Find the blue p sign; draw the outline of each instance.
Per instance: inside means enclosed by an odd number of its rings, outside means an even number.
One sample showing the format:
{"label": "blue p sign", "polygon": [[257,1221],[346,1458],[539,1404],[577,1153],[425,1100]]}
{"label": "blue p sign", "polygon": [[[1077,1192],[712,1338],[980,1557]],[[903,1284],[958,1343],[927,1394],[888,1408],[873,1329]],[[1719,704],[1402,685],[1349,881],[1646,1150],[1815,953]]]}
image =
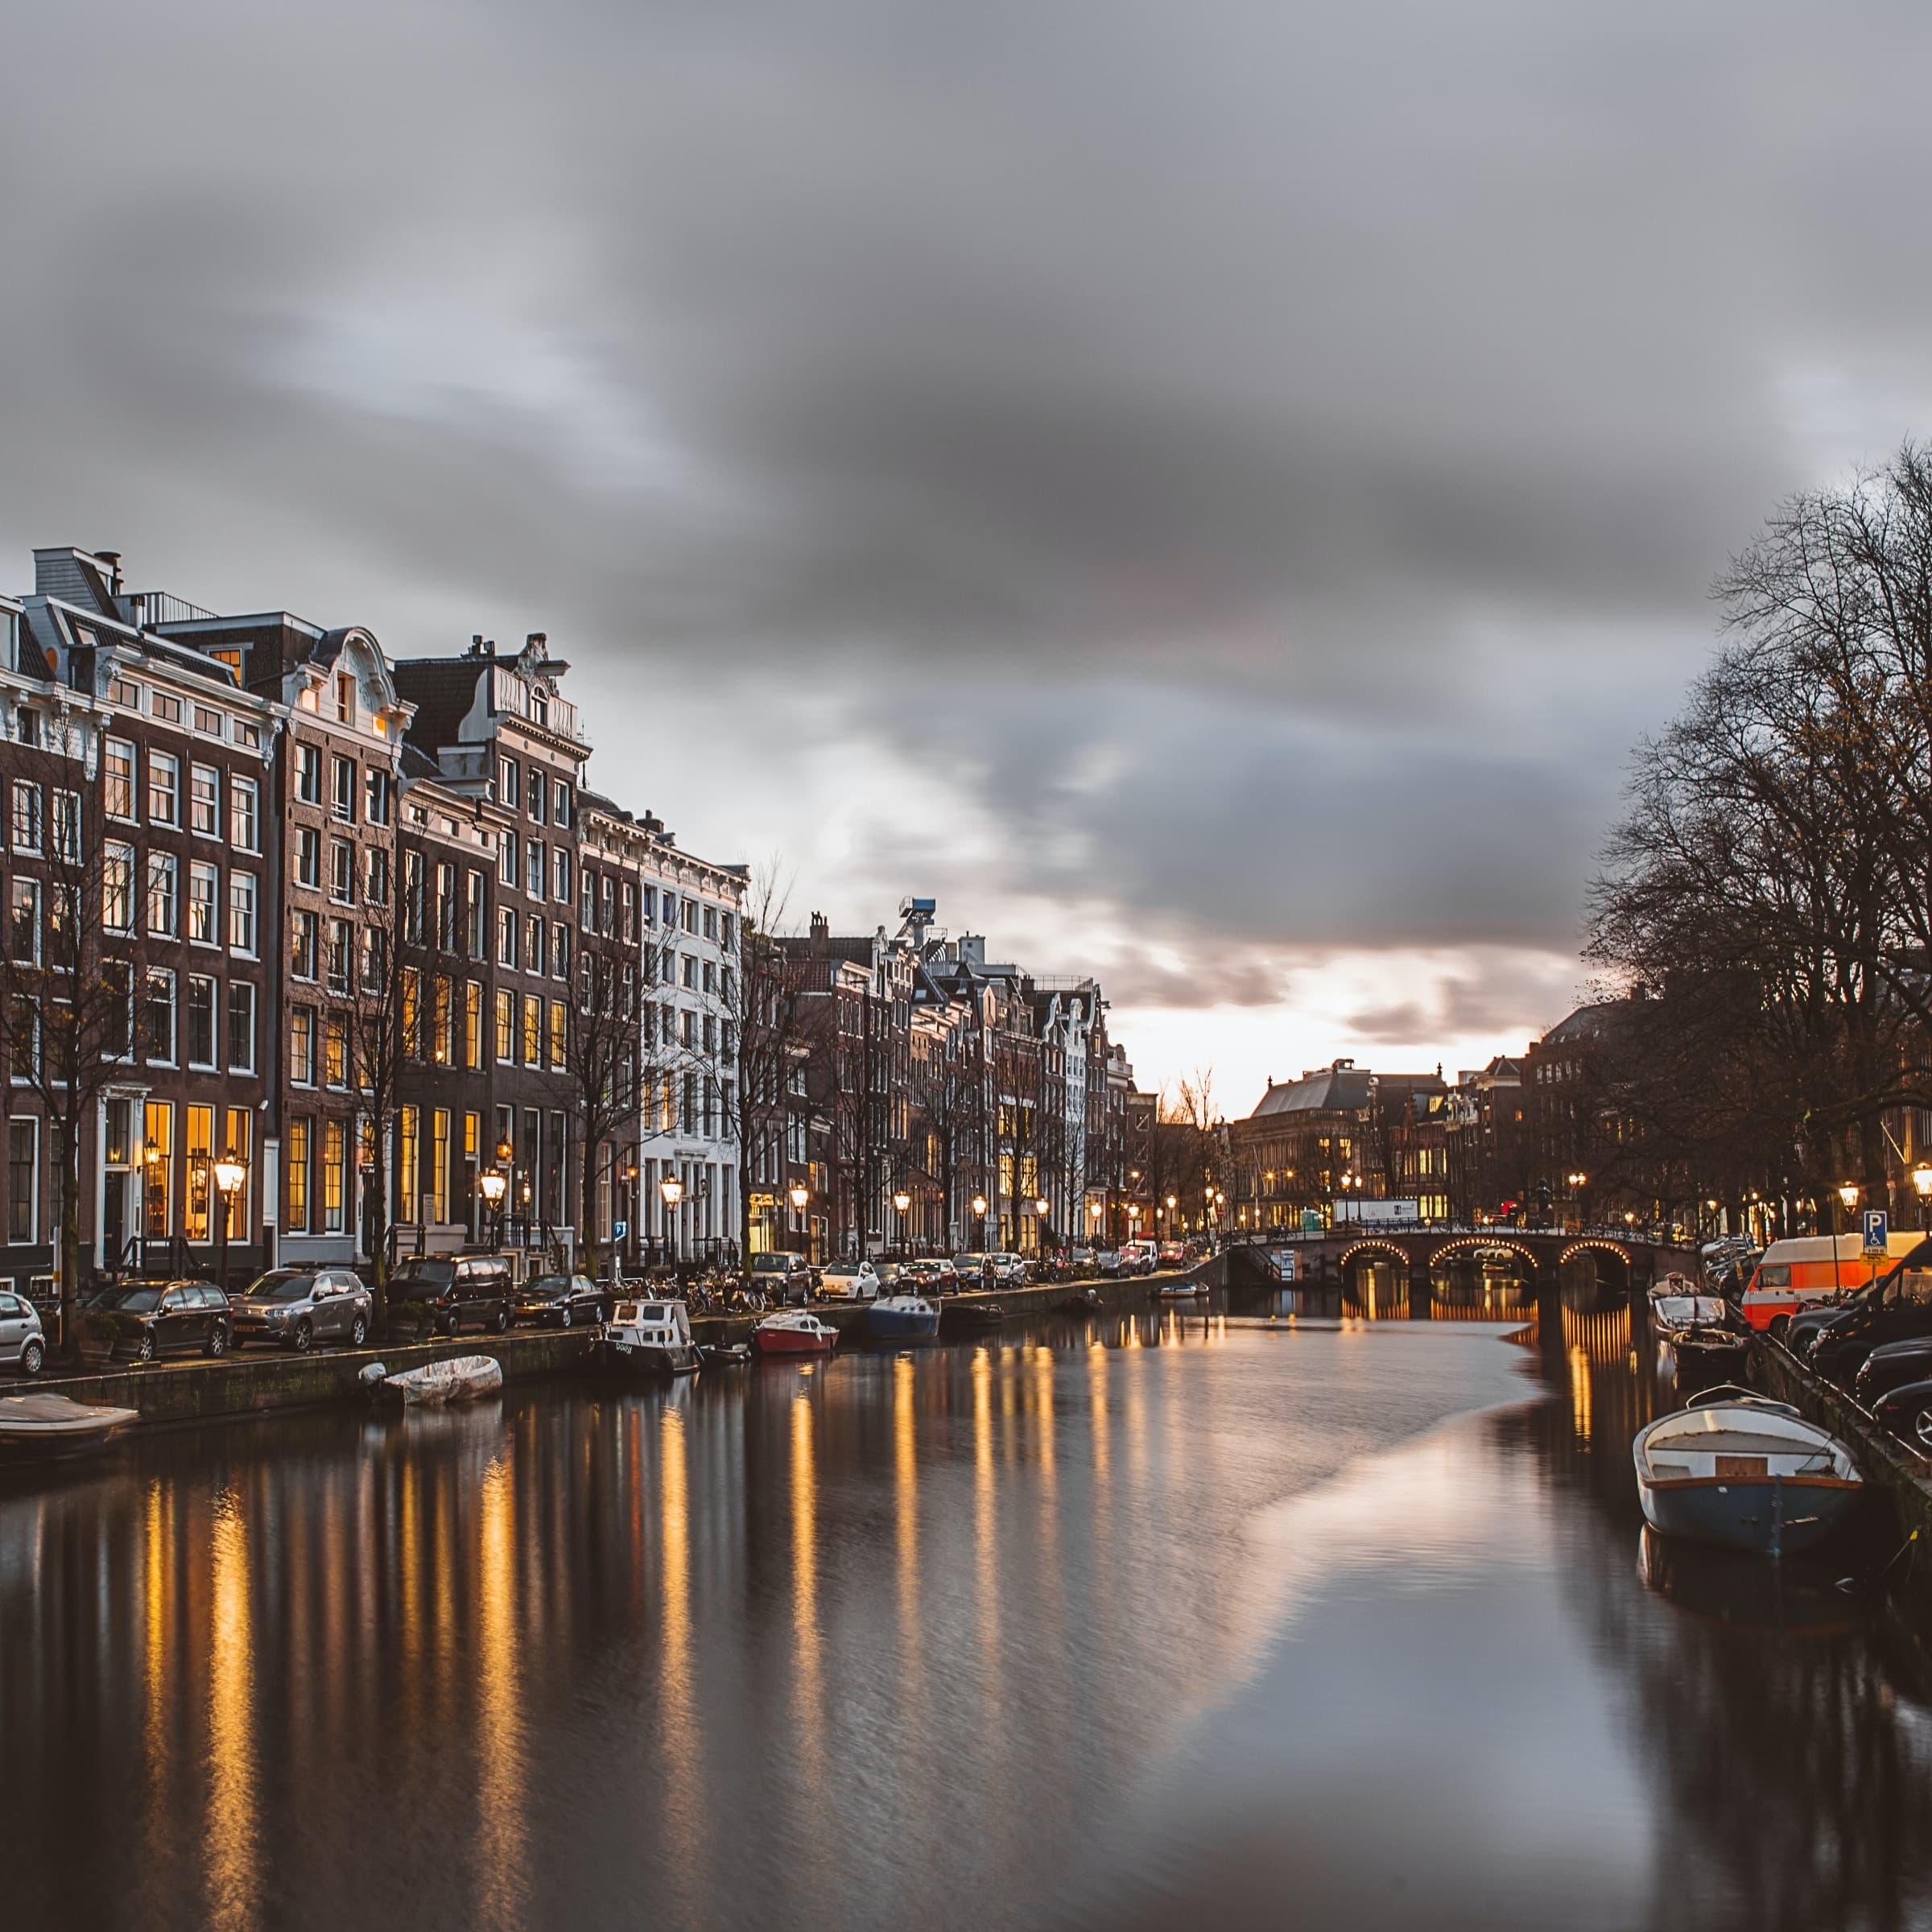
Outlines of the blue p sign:
{"label": "blue p sign", "polygon": [[1867,1210],[1863,1216],[1864,1238],[1864,1252],[1868,1255],[1883,1255],[1888,1252],[1888,1213],[1882,1210]]}

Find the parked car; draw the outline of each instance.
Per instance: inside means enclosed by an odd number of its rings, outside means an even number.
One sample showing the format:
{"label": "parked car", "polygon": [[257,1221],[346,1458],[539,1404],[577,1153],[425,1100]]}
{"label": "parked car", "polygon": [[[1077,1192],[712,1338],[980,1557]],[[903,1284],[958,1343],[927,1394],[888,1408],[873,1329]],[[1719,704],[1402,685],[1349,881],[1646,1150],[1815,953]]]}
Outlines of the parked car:
{"label": "parked car", "polygon": [[1095,1264],[1096,1270],[1103,1278],[1117,1278],[1127,1271],[1122,1253],[1117,1249],[1104,1249],[1097,1252]]}
{"label": "parked car", "polygon": [[1068,1250],[1067,1257],[1069,1264],[1075,1270],[1092,1269],[1096,1265],[1096,1250],[1090,1245],[1076,1245]]}
{"label": "parked car", "polygon": [[39,1312],[25,1298],[12,1291],[0,1290],[0,1364],[10,1364],[30,1377],[39,1373],[43,1364],[47,1350]]}
{"label": "parked car", "polygon": [[1810,1360],[1816,1373],[1847,1389],[1867,1357],[1879,1344],[1932,1335],[1932,1270],[1900,1265],[1820,1330],[1810,1346]]}
{"label": "parked car", "polygon": [[448,1257],[414,1257],[406,1260],[389,1286],[389,1318],[397,1327],[453,1335],[466,1327],[506,1331],[511,1320],[514,1291],[509,1260],[495,1255]]}
{"label": "parked car", "polygon": [[1932,1378],[1932,1334],[1888,1342],[1874,1348],[1857,1369],[1852,1387],[1856,1400],[1868,1409],[1874,1409],[1881,1397],[1906,1385]]}
{"label": "parked car", "polygon": [[145,1362],[170,1352],[198,1352],[216,1358],[225,1354],[233,1335],[228,1300],[219,1288],[206,1282],[179,1280],[163,1282],[142,1282],[121,1286],[93,1302],[80,1323],[80,1347],[84,1356],[105,1359],[128,1358]]}
{"label": "parked car", "polygon": [[238,1349],[254,1339],[307,1352],[318,1340],[341,1340],[358,1348],[366,1343],[373,1316],[373,1297],[353,1271],[333,1266],[326,1268],[287,1267],[270,1270],[229,1299],[232,1345]]}
{"label": "parked car", "polygon": [[1029,1266],[1025,1257],[1008,1252],[995,1252],[982,1258],[992,1264],[996,1286],[1002,1288],[1020,1287],[1025,1285],[1028,1278]]}
{"label": "parked car", "polygon": [[1143,1274],[1154,1273],[1158,1263],[1158,1244],[1151,1239],[1143,1237],[1133,1240],[1124,1245],[1121,1251],[1125,1272]]}
{"label": "parked car", "polygon": [[1180,1266],[1186,1265],[1188,1258],[1186,1243],[1178,1240],[1162,1241],[1158,1244],[1157,1259],[1162,1267]]}
{"label": "parked car", "polygon": [[612,1299],[588,1275],[552,1274],[532,1278],[514,1292],[514,1304],[515,1319],[535,1325],[555,1325],[567,1329],[575,1326],[596,1326],[608,1319]]}
{"label": "parked car", "polygon": [[957,1274],[950,1261],[930,1257],[914,1259],[900,1265],[894,1278],[896,1290],[900,1292],[911,1291],[930,1295],[947,1292],[956,1286]]}
{"label": "parked car", "polygon": [[821,1294],[827,1298],[869,1301],[885,1292],[884,1282],[890,1278],[887,1271],[869,1258],[861,1261],[832,1263],[823,1269]]}
{"label": "parked car", "polygon": [[812,1270],[803,1256],[796,1253],[768,1250],[753,1255],[750,1261],[749,1273],[753,1287],[762,1289],[775,1302],[803,1307],[812,1293]]}

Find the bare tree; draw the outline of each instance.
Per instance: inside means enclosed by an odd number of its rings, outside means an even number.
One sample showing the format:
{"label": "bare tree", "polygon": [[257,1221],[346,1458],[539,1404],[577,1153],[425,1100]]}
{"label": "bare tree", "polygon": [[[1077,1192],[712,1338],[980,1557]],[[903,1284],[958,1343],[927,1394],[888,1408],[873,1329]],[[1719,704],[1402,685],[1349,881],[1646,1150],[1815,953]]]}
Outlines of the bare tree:
{"label": "bare tree", "polygon": [[108,836],[100,785],[87,774],[88,746],[77,727],[56,727],[40,745],[7,745],[2,795],[14,861],[0,961],[0,1005],[5,1014],[6,1076],[35,1096],[48,1135],[57,1225],[61,1353],[72,1357],[80,1271],[80,1162],[84,1129],[108,1087],[122,1076],[135,1050],[134,1010],[146,972],[134,848]]}
{"label": "bare tree", "polygon": [[593,1256],[598,1166],[609,1145],[638,1118],[640,1104],[641,1032],[638,959],[634,949],[617,934],[593,931],[588,923],[580,931],[576,969],[578,997],[568,1035],[566,1063],[576,1088],[580,1145],[580,1224]]}

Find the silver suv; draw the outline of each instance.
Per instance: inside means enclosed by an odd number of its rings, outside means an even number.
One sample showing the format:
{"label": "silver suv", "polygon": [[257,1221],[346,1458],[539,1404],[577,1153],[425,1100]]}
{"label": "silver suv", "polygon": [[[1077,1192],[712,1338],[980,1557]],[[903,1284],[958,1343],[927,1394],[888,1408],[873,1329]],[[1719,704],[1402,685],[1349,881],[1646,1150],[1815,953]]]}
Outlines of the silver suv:
{"label": "silver suv", "polygon": [[352,1270],[332,1266],[271,1269],[229,1301],[233,1345],[238,1348],[248,1340],[262,1339],[305,1353],[318,1341],[338,1339],[359,1348],[367,1340],[373,1307],[371,1294]]}
{"label": "silver suv", "polygon": [[45,1343],[39,1313],[28,1301],[14,1291],[0,1288],[0,1364],[11,1364],[28,1377],[38,1375],[45,1360]]}

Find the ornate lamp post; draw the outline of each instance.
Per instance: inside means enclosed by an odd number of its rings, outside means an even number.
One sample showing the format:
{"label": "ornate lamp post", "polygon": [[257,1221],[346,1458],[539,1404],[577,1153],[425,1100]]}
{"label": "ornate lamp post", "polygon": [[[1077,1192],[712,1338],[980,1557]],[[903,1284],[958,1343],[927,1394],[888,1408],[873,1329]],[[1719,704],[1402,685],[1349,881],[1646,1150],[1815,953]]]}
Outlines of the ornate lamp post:
{"label": "ornate lamp post", "polygon": [[478,1187],[486,1208],[492,1214],[495,1224],[495,1245],[500,1252],[503,1244],[503,1220],[502,1208],[507,1187],[506,1176],[499,1169],[493,1168],[484,1171],[478,1178]]}
{"label": "ornate lamp post", "polygon": [[980,1252],[986,1252],[986,1233],[985,1221],[989,1204],[986,1196],[976,1194],[972,1198],[971,1208],[977,1224],[977,1246]]}
{"label": "ornate lamp post", "polygon": [[495,1151],[497,1165],[503,1183],[502,1191],[497,1198],[499,1204],[497,1245],[501,1251],[506,1241],[506,1209],[514,1200],[514,1150],[511,1140],[506,1137],[498,1141]]}
{"label": "ornate lamp post", "polygon": [[634,1274],[638,1240],[638,1221],[641,1205],[638,1197],[639,1169],[635,1158],[627,1161],[625,1170],[625,1245],[627,1257]]}
{"label": "ornate lamp post", "polygon": [[1036,1198],[1033,1204],[1034,1212],[1037,1217],[1040,1238],[1036,1245],[1038,1251],[1044,1255],[1046,1247],[1046,1218],[1051,1210],[1051,1202],[1043,1195]]}
{"label": "ornate lamp post", "polygon": [[233,1203],[246,1179],[246,1166],[230,1155],[214,1162],[213,1171],[220,1204],[217,1216],[220,1284],[225,1295],[229,1290],[228,1245]]}
{"label": "ornate lamp post", "polygon": [[906,1218],[911,1203],[910,1193],[902,1186],[895,1191],[892,1197],[893,1206],[899,1217],[898,1227],[900,1253],[902,1259],[908,1252]]}
{"label": "ornate lamp post", "polygon": [[670,1261],[675,1268],[678,1257],[677,1209],[683,1195],[683,1183],[674,1174],[668,1174],[660,1183],[660,1192],[667,1210],[667,1246]]}
{"label": "ornate lamp post", "polygon": [[1919,1200],[1922,1232],[1926,1229],[1928,1203],[1932,1201],[1932,1166],[1922,1162],[1912,1170],[1911,1180]]}
{"label": "ornate lamp post", "polygon": [[1587,1218],[1582,1193],[1587,1184],[1587,1176],[1582,1170],[1575,1170],[1566,1175],[1566,1183],[1576,1202],[1579,1228],[1587,1224]]}
{"label": "ornate lamp post", "polygon": [[799,1245],[797,1251],[809,1257],[809,1236],[803,1218],[810,1198],[809,1188],[802,1182],[795,1182],[788,1189],[788,1198],[794,1213],[795,1225],[793,1233]]}

